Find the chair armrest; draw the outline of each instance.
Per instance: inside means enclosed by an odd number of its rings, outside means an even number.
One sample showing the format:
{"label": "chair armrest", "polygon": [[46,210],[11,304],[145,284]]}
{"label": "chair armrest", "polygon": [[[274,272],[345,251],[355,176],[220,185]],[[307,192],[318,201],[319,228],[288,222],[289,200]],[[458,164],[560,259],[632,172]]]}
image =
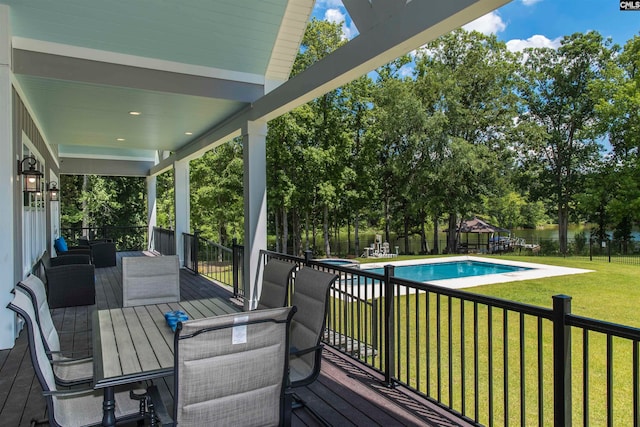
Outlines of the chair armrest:
{"label": "chair armrest", "polygon": [[298,349],[294,346],[290,347],[290,355],[299,356],[300,356],[323,349],[323,345],[321,343],[320,345],[303,349]]}
{"label": "chair armrest", "polygon": [[[92,361],[94,359],[91,357],[83,357],[81,358],[67,358],[58,360],[54,360],[50,362],[54,365],[59,365],[63,366],[66,364],[74,364],[80,362],[88,361]],[[55,353],[62,354],[58,352],[53,352],[51,353]]]}
{"label": "chair armrest", "polygon": [[66,397],[86,395],[90,395],[94,393],[94,389],[92,388],[84,388],[78,389],[78,388],[59,390],[43,390],[42,392],[43,396],[55,396]]}
{"label": "chair armrest", "polygon": [[[80,360],[81,359],[88,359],[92,358],[91,350],[86,350],[84,351],[75,352],[71,351],[44,351],[49,356],[58,355],[67,359],[67,360],[76,359]],[[76,355],[82,355],[77,357]]]}

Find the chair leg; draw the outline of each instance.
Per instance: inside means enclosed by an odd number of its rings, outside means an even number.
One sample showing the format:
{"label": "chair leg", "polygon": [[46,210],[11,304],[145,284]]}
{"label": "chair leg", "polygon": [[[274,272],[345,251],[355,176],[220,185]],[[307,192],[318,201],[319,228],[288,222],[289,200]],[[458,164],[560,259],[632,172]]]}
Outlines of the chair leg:
{"label": "chair leg", "polygon": [[284,393],[284,412],[283,417],[284,415],[283,425],[286,427],[290,427],[291,425],[291,421],[293,406],[293,398],[291,394],[289,393]]}
{"label": "chair leg", "polygon": [[285,394],[286,397],[288,394],[290,401],[289,399],[290,404],[291,412],[296,409],[303,408],[311,414],[318,421],[324,426],[330,427],[332,425],[328,422],[319,414],[312,408],[307,405],[302,398],[300,398],[297,394],[292,392],[293,393]]}

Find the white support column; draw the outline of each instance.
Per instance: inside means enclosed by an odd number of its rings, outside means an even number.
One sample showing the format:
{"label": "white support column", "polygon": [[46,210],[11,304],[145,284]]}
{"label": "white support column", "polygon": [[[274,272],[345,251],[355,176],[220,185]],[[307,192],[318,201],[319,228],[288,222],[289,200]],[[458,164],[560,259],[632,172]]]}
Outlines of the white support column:
{"label": "white support column", "polygon": [[254,122],[248,122],[243,130],[244,189],[244,284],[245,296],[244,309],[247,310],[256,308],[261,285],[261,272],[258,267],[260,261],[259,254],[261,249],[266,249],[267,239],[267,219],[266,168],[266,144],[267,124],[263,120]]}
{"label": "white support column", "polygon": [[0,201],[0,230],[3,230],[3,237],[0,241],[0,350],[14,347],[16,333],[16,315],[6,307],[13,297],[11,293],[17,280],[14,265],[16,261],[16,254],[14,250],[14,243],[18,232],[14,223],[14,191],[16,184],[16,159],[13,148],[12,129],[12,96],[10,74],[11,76],[11,46],[10,9],[7,5],[0,4]]}
{"label": "white support column", "polygon": [[147,204],[147,211],[148,237],[147,248],[151,249],[152,240],[153,236],[153,229],[157,223],[157,176],[150,176],[146,178]]}
{"label": "white support column", "polygon": [[184,265],[184,243],[182,233],[190,233],[190,197],[189,160],[174,161],[174,194],[175,216],[175,231],[176,253],[179,257],[180,261],[180,265]]}

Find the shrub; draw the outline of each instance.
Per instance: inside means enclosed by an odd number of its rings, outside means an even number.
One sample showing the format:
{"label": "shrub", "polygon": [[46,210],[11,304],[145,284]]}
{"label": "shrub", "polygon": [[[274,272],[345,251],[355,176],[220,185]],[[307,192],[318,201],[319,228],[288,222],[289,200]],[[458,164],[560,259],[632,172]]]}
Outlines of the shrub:
{"label": "shrub", "polygon": [[587,246],[587,238],[586,234],[582,231],[575,234],[574,236],[575,250],[575,254],[577,255],[581,255],[585,253],[585,249]]}

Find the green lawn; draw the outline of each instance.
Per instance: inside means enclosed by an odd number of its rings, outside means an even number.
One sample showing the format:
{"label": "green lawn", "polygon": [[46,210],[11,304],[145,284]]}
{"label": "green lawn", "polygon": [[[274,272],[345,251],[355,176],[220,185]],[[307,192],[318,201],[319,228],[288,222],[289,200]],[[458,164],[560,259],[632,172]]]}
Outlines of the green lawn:
{"label": "green lawn", "polygon": [[[489,424],[490,413],[495,425],[518,425],[520,421],[520,392],[524,390],[526,424],[537,424],[539,405],[543,407],[543,424],[552,423],[552,370],[551,321],[542,322],[542,375],[543,389],[542,402],[538,397],[538,332],[536,319],[528,315],[524,320],[524,331],[522,345],[519,333],[521,319],[517,313],[507,312],[508,327],[505,332],[503,311],[499,309],[488,310],[483,306],[479,306],[477,332],[479,352],[477,377],[474,370],[473,350],[474,342],[473,304],[430,295],[421,294],[398,298],[399,320],[397,358],[399,379],[437,399],[439,381],[442,402],[474,418],[477,403],[479,422]],[[551,308],[553,295],[566,294],[572,296],[572,313],[636,327],[640,325],[637,306],[640,301],[640,266],[615,264],[568,258],[501,256],[499,258],[594,270],[590,273],[467,288],[466,291]],[[591,425],[606,424],[606,338],[601,334],[589,333],[589,383],[588,412]],[[626,340],[613,339],[614,425],[628,425],[631,421],[632,411],[631,344]],[[582,390],[583,386],[582,332],[574,328],[572,367],[574,425],[583,424]],[[520,345],[524,346],[524,389],[520,381]],[[464,362],[462,356],[461,331],[464,331]],[[479,392],[477,397],[473,386],[477,378]],[[493,355],[490,373],[488,354]],[[460,320],[464,305],[464,327]],[[466,385],[464,395],[461,386],[463,379]],[[489,387],[494,397],[489,403]],[[440,336],[440,349],[437,344],[438,328]],[[453,380],[448,379],[450,365]],[[451,319],[451,336],[449,336],[449,319]],[[490,326],[493,339],[488,340]],[[411,368],[406,370],[408,356]],[[506,382],[509,393],[503,393]],[[504,369],[505,353],[508,369]],[[439,302],[440,318],[436,315]],[[505,401],[509,411],[505,415]]]}
{"label": "green lawn", "polygon": [[[553,295],[564,294],[572,297],[572,313],[580,315],[636,327],[640,327],[640,265],[628,265],[589,260],[585,258],[572,258],[537,256],[515,256],[502,255],[498,256],[482,256],[488,259],[493,258],[585,269],[594,271],[589,273],[482,286],[463,289],[466,291],[551,308]],[[401,256],[393,259],[357,258],[362,263],[392,261],[410,259],[435,258],[422,256]]]}

